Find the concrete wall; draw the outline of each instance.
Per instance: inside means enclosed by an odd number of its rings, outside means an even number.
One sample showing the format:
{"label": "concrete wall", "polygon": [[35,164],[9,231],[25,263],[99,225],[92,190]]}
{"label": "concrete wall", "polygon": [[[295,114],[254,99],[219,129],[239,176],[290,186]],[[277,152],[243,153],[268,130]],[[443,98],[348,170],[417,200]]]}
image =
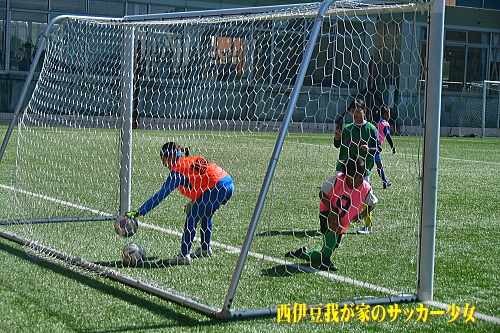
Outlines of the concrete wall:
{"label": "concrete wall", "polygon": [[[26,80],[27,74],[23,73],[15,74],[10,73],[8,74],[0,74],[0,113],[14,113],[18,100]],[[29,100],[30,96],[31,96],[36,84],[36,80],[38,79],[38,75],[35,75],[32,82],[30,86],[25,100],[23,106],[25,106]]]}

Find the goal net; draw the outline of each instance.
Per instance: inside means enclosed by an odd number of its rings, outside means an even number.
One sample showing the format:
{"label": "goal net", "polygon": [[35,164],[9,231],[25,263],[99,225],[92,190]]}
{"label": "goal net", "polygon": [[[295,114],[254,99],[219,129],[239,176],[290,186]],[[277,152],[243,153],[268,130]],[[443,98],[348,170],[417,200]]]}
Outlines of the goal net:
{"label": "goal net", "polygon": [[454,128],[451,128],[450,135],[454,136],[469,137],[500,137],[500,81],[483,81],[481,82],[468,82],[465,84],[457,106],[457,110],[455,114],[455,119]]}
{"label": "goal net", "polygon": [[[323,305],[350,300],[393,300],[415,294],[417,262],[421,156],[421,132],[408,130],[421,127],[421,57],[417,40],[428,3],[380,4],[338,0],[330,5],[318,26],[320,3],[262,9],[188,13],[176,13],[115,19],[72,17],[55,22],[46,36],[43,65],[34,93],[19,118],[16,149],[5,152],[17,155],[11,184],[3,187],[9,190],[7,216],[1,223],[0,233],[52,258],[88,269],[213,315],[223,310],[231,316],[273,313],[283,304]],[[366,101],[369,120],[376,121],[375,111],[385,104],[392,110],[389,122],[397,154],[393,155],[386,140],[381,155],[390,185],[386,190],[374,167],[369,178],[379,202],[373,214],[373,232],[368,235],[357,234],[363,222],[348,227],[331,260],[340,270],[324,271],[307,261],[283,256],[286,252],[305,246],[311,249],[322,248],[323,236],[320,231],[318,191],[324,182],[334,176],[340,150],[334,146],[335,122],[355,97]],[[235,195],[213,215],[212,257],[192,259],[189,266],[167,266],[165,261],[179,254],[186,215],[183,208],[190,200],[175,190],[147,215],[139,218],[139,229],[133,237],[118,237],[113,228],[114,217],[128,210],[135,210],[161,188],[170,171],[162,165],[159,152],[165,142],[175,142],[225,169],[235,181]],[[146,249],[146,259],[136,267],[122,266],[122,248],[129,242],[138,242]],[[191,251],[199,247],[200,224]],[[345,125],[353,121],[348,112],[343,121]],[[276,148],[283,132],[281,147]]]}

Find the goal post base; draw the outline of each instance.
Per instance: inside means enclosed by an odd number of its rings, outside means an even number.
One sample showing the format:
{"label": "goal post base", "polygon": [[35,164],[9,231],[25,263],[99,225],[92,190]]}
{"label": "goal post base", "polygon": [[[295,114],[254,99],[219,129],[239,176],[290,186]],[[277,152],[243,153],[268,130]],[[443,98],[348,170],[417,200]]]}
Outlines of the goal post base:
{"label": "goal post base", "polygon": [[[419,300],[416,295],[410,294],[412,295],[386,297],[371,299],[362,299],[353,301],[333,302],[330,304],[337,304],[339,309],[350,307],[355,307],[361,305],[377,306],[378,305],[382,306],[392,304],[398,304],[415,303]],[[222,312],[218,314],[217,318],[224,319],[242,319],[256,317],[275,316],[279,316],[280,307],[275,307],[241,311],[234,311]],[[305,305],[306,313],[310,313],[311,310],[317,309],[322,312],[328,309],[324,304],[300,304],[301,307]],[[284,308],[291,308],[293,313],[293,305],[285,303]]]}
{"label": "goal post base", "polygon": [[117,216],[113,216],[93,217],[72,217],[50,218],[23,219],[0,220],[0,225],[9,225],[30,224],[54,223],[75,222],[80,222],[103,221],[110,221],[115,220]]}
{"label": "goal post base", "polygon": [[[134,288],[139,289],[164,299],[194,310],[209,317],[226,320],[234,320],[261,317],[278,316],[280,307],[279,306],[267,308],[238,311],[236,310],[226,311],[222,311],[209,307],[187,298],[154,286],[148,283],[118,272],[104,266],[84,260],[80,258],[37,244],[9,232],[0,229],[0,236],[4,238],[17,243],[34,249],[38,252],[47,254],[51,257],[91,271]],[[346,307],[354,307],[362,304],[371,306],[392,304],[399,303],[414,303],[418,301],[417,296],[411,294],[402,296],[394,296],[371,299],[361,299],[352,301],[334,302],[331,304],[337,304],[339,309]],[[304,304],[309,314],[309,309],[321,309],[322,312],[327,308],[322,304]]]}

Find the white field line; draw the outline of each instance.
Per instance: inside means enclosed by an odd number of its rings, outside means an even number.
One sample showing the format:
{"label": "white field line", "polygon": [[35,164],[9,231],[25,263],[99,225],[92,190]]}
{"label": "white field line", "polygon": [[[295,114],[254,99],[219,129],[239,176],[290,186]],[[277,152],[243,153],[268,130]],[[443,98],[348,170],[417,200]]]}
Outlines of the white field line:
{"label": "white field line", "polygon": [[[291,264],[287,261],[262,254],[249,251],[248,255],[258,259],[264,260],[281,265],[287,265],[310,273],[314,273],[328,278],[342,282],[347,283],[385,293],[391,295],[397,296],[401,294],[399,291],[394,290],[369,283],[363,282],[358,280],[327,272],[318,270],[302,264]],[[104,216],[110,216],[115,215],[108,213],[94,210],[84,206],[74,204],[54,198],[15,188],[11,186],[0,184],[0,188],[18,192],[40,198],[57,203],[80,209]],[[168,229],[145,223],[139,222],[140,226],[177,236],[182,237],[182,233]],[[242,249],[214,241],[210,244],[224,249],[230,253],[239,254]],[[476,311],[473,316],[493,323],[500,324],[500,318],[483,314]],[[451,305],[446,304],[435,301],[426,301],[425,304],[445,309],[448,309]],[[201,241],[198,237],[196,240]]]}
{"label": "white field line", "polygon": [[112,214],[109,214],[105,213],[89,208],[79,205],[68,202],[58,199],[53,198],[43,195],[38,194],[20,189],[11,186],[7,186],[0,183],[0,187],[9,190],[17,192],[39,198],[56,203],[62,204],[71,207],[83,210],[83,211],[87,211],[104,216],[112,216]]}
{"label": "white field line", "polygon": [[[500,324],[500,318],[483,314],[478,312],[474,312],[473,317],[497,324]],[[422,303],[432,306],[433,306],[447,310],[448,309],[450,305],[443,303],[435,301],[426,301]],[[461,313],[463,313],[463,309],[462,308]]]}
{"label": "white field line", "polygon": [[[400,295],[400,292],[379,286],[367,283],[339,275],[317,270],[313,268],[303,265],[293,264],[292,267],[299,268],[305,271],[318,274],[326,277],[332,279],[371,289],[393,295]],[[0,187],[9,190],[14,191],[39,198],[87,211],[104,216],[112,216],[112,214],[91,209],[84,206],[71,203],[61,200],[42,195],[8,186],[0,184]],[[254,252],[248,252],[248,255],[260,259],[275,263],[281,265],[290,265],[290,263],[284,260],[267,256],[266,255]],[[147,228],[156,230],[165,233],[181,237],[182,233],[168,229],[145,223],[139,222],[140,226]],[[231,253],[238,254],[242,251],[239,248],[213,241],[212,245],[222,248]]]}
{"label": "white field line", "polygon": [[[440,156],[439,159],[442,160],[458,161],[470,163],[478,163],[487,164],[500,165],[500,162],[488,161],[481,161],[475,160],[459,159],[450,157],[446,157]],[[289,144],[295,144],[299,145],[317,147],[319,146],[327,148],[331,147],[334,145],[329,145],[313,143],[301,142],[286,142]],[[402,153],[399,152],[395,155],[399,156],[406,156],[412,158],[422,158],[422,155]],[[382,150],[381,154],[383,155],[390,156],[394,155],[388,148]],[[276,141],[268,138],[260,138],[257,140],[268,141]]]}

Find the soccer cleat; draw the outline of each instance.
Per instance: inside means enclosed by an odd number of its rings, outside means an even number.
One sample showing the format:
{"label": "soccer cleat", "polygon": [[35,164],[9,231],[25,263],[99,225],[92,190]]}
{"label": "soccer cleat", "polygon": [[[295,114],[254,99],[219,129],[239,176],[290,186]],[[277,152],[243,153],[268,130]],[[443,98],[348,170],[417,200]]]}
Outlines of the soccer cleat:
{"label": "soccer cleat", "polygon": [[366,226],[357,231],[358,234],[362,234],[366,235],[371,233],[372,229],[371,227],[366,227]]}
{"label": "soccer cleat", "polygon": [[319,267],[320,270],[329,271],[337,271],[338,269],[338,267],[331,263],[330,259],[329,259],[322,261]]}
{"label": "soccer cleat", "polygon": [[386,182],[388,183],[383,183],[383,189],[385,189],[393,184],[390,182]]}
{"label": "soccer cleat", "polygon": [[204,250],[200,247],[198,247],[191,255],[192,258],[210,257],[214,254],[213,253],[211,248],[209,248],[206,250]]}
{"label": "soccer cleat", "polygon": [[177,265],[190,265],[191,261],[191,258],[189,254],[185,256],[181,254],[180,254],[175,257],[166,261],[166,264],[170,266]]}
{"label": "soccer cleat", "polygon": [[308,252],[308,248],[304,246],[296,250],[287,252],[285,255],[285,257],[303,258],[305,253]]}

